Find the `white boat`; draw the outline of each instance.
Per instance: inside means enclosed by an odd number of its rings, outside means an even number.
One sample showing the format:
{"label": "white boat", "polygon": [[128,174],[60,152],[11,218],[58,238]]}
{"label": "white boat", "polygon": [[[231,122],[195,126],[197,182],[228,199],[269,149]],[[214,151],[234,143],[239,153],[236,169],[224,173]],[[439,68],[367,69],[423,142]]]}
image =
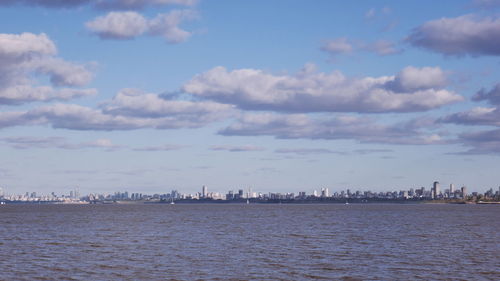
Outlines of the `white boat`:
{"label": "white boat", "polygon": [[250,204],[249,200],[247,198],[246,203],[246,204]]}

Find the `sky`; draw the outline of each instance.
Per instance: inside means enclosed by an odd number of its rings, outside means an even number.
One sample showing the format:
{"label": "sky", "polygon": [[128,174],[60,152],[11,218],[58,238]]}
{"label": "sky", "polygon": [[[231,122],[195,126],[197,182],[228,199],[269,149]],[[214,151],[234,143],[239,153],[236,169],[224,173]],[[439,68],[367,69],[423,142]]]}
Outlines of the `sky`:
{"label": "sky", "polygon": [[356,190],[389,191],[431,186],[437,180],[445,187],[452,183],[479,192],[499,186],[500,146],[500,0],[386,1],[300,1],[290,0],[260,1],[226,0],[0,0],[0,187],[9,194],[29,192],[65,194],[77,188],[83,193],[112,193],[116,191],[163,193],[176,189],[183,193],[199,192],[204,184],[211,191],[223,192],[250,188],[258,192],[311,192],[327,186],[333,192],[348,189]]}

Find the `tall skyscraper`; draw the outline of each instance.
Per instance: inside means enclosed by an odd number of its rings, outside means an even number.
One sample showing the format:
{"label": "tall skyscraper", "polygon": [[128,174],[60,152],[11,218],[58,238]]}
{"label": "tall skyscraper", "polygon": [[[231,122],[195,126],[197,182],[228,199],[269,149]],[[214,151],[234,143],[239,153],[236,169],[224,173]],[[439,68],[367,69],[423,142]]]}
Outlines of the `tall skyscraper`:
{"label": "tall skyscraper", "polygon": [[462,198],[463,198],[465,199],[467,195],[467,190],[466,186],[462,186],[461,188]]}
{"label": "tall skyscraper", "polygon": [[208,190],[206,185],[203,185],[202,190],[202,198],[206,198],[208,194]]}
{"label": "tall skyscraper", "polygon": [[433,183],[433,187],[432,194],[433,199],[437,199],[440,193],[440,190],[439,183],[440,182],[436,181]]}
{"label": "tall skyscraper", "polygon": [[322,188],[321,191],[321,197],[329,197],[329,189],[327,188]]}

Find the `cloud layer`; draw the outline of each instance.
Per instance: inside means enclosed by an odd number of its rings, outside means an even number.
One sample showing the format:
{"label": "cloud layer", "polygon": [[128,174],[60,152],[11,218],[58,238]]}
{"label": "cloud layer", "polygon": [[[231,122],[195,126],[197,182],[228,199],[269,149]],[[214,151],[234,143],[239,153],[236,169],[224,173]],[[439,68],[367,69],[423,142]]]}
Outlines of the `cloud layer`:
{"label": "cloud layer", "polygon": [[500,154],[500,129],[496,129],[492,130],[488,130],[469,133],[466,133],[459,135],[460,142],[464,145],[471,148],[470,149],[459,154]]}
{"label": "cloud layer", "polygon": [[1,0],[0,5],[12,5],[16,4],[25,5],[35,5],[50,8],[67,8],[85,5],[90,5],[100,9],[117,10],[139,10],[149,6],[177,5],[190,6],[194,6],[197,2],[197,0]]}
{"label": "cloud layer", "polygon": [[115,10],[139,10],[144,8],[148,6],[157,6],[172,5],[193,6],[197,4],[198,0],[96,0],[90,2],[95,2],[95,6],[102,9]]}
{"label": "cloud layer", "polygon": [[[0,104],[19,104],[36,101],[68,100],[77,97],[96,94],[96,90],[92,89],[78,89],[72,88],[84,86],[90,82],[93,77],[93,73],[89,70],[87,66],[66,61],[60,58],[56,57],[57,49],[54,43],[44,34],[23,33],[21,34],[0,34]],[[36,79],[37,76],[46,76],[52,85],[44,85],[39,81],[42,79]]]}
{"label": "cloud layer", "polygon": [[352,43],[349,42],[347,38],[343,37],[326,41],[324,45],[321,48],[322,50],[331,54],[332,55],[347,53],[353,52],[353,48]]}
{"label": "cloud layer", "polygon": [[491,55],[495,56],[500,55],[500,18],[494,17],[481,18],[473,15],[465,15],[454,18],[443,18],[436,20],[430,21],[414,29],[408,38],[408,40],[412,45],[447,55],[470,55],[474,56],[485,55]]}
{"label": "cloud layer", "polygon": [[443,123],[451,123],[459,125],[476,126],[492,126],[497,127],[497,129],[491,130],[483,130],[458,134],[457,141],[470,149],[463,153],[468,154],[486,154],[491,153],[495,154],[500,153],[500,125],[500,83],[498,83],[489,90],[483,88],[476,93],[472,98],[473,101],[487,101],[492,107],[476,107],[470,110],[456,113],[443,117],[438,120]]}
{"label": "cloud layer", "polygon": [[351,139],[369,143],[402,144],[416,145],[427,144],[440,144],[447,141],[437,134],[431,132],[427,132],[423,129],[433,126],[432,122],[425,120],[414,120],[410,122],[401,123],[390,125],[385,125],[377,123],[372,118],[353,116],[338,116],[331,118],[312,118],[307,115],[301,114],[291,114],[283,115],[268,113],[261,114],[245,114],[238,121],[231,125],[220,131],[219,134],[227,136],[273,136],[280,139],[324,139],[328,140],[343,139]]}
{"label": "cloud layer", "polygon": [[97,148],[103,148],[109,151],[117,149],[123,147],[118,145],[113,144],[110,139],[98,139],[94,141],[79,143],[70,143],[66,138],[60,137],[33,137],[23,136],[21,137],[8,137],[0,138],[0,143],[11,147],[17,149],[45,148],[68,149],[74,150],[74,149]]}
{"label": "cloud layer", "polygon": [[403,52],[394,42],[387,40],[382,39],[371,42],[364,42],[360,40],[354,41],[349,40],[345,37],[339,38],[328,40],[321,46],[321,50],[330,54],[334,59],[337,55],[346,54],[350,54],[354,52],[359,50],[363,51],[372,52],[380,56],[384,56],[396,54]]}
{"label": "cloud layer", "polygon": [[74,104],[54,104],[35,108],[27,111],[7,112],[0,112],[0,128],[25,125],[49,125],[54,128],[60,128],[76,130],[102,130],[106,131],[119,130],[131,130],[145,128],[167,129],[182,128],[198,128],[213,122],[221,120],[231,115],[232,107],[228,105],[217,104],[213,102],[201,102],[177,100],[167,100],[154,94],[147,94],[136,90],[124,89],[111,100],[102,104],[102,108],[96,109]]}
{"label": "cloud layer", "polygon": [[163,37],[168,43],[179,43],[188,39],[191,35],[191,33],[178,27],[184,21],[196,18],[196,12],[189,10],[174,10],[164,14],[160,14],[150,20],[138,13],[133,11],[119,12],[111,12],[104,16],[97,17],[93,20],[86,23],[87,29],[98,36],[102,39],[131,39],[144,34]]}
{"label": "cloud layer", "polygon": [[407,67],[395,76],[348,78],[338,71],[330,73],[316,73],[314,65],[307,65],[302,71],[294,75],[276,75],[256,69],[240,69],[229,71],[223,67],[217,67],[196,76],[181,87],[184,92],[219,102],[233,104],[242,109],[253,110],[270,110],[286,112],[348,112],[371,113],[396,112],[415,112],[428,110],[463,100],[461,96],[444,88],[446,84],[446,77],[443,71],[438,67],[427,67],[423,68]]}
{"label": "cloud layer", "polygon": [[212,114],[222,117],[226,117],[229,112],[233,109],[233,106],[209,101],[199,101],[179,100],[169,99],[169,96],[161,96],[157,94],[147,93],[137,89],[124,89],[119,92],[108,102],[102,104],[103,113],[114,115],[118,115],[147,118],[160,118],[168,116],[182,116],[186,117],[193,116],[199,116]]}
{"label": "cloud layer", "polygon": [[348,154],[345,152],[337,151],[329,150],[331,149],[315,148],[280,148],[282,149],[277,149],[276,148],[275,153],[288,154],[295,154],[303,156],[306,155],[312,155],[331,154],[337,154],[341,155]]}
{"label": "cloud layer", "polygon": [[444,117],[440,119],[441,122],[448,123],[453,123],[463,125],[479,125],[500,126],[500,83],[498,83],[489,91],[483,88],[474,95],[472,99],[475,101],[487,101],[494,106],[490,107],[476,107],[468,111],[461,112],[452,114]]}
{"label": "cloud layer", "polygon": [[253,145],[243,145],[239,146],[227,145],[214,145],[210,147],[211,150],[218,151],[240,152],[260,151],[266,150],[265,149],[265,148]]}

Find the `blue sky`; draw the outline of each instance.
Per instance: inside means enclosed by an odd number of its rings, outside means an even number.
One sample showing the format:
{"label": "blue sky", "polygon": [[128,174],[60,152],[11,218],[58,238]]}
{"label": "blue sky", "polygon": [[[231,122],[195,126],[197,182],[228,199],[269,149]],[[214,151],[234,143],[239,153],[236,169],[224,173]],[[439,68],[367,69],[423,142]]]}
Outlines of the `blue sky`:
{"label": "blue sky", "polygon": [[23,193],[27,191],[66,193],[78,186],[83,193],[124,191],[162,193],[175,189],[187,193],[198,192],[204,184],[212,191],[224,192],[249,187],[256,191],[299,192],[328,187],[332,190],[398,190],[431,185],[436,179],[443,184],[465,185],[471,190],[482,191],[499,186],[498,170],[500,147],[500,40],[500,2],[495,0],[450,1],[257,1],[157,0],[81,0],[72,2],[53,0],[2,0],[0,5],[0,187],[11,193]]}

